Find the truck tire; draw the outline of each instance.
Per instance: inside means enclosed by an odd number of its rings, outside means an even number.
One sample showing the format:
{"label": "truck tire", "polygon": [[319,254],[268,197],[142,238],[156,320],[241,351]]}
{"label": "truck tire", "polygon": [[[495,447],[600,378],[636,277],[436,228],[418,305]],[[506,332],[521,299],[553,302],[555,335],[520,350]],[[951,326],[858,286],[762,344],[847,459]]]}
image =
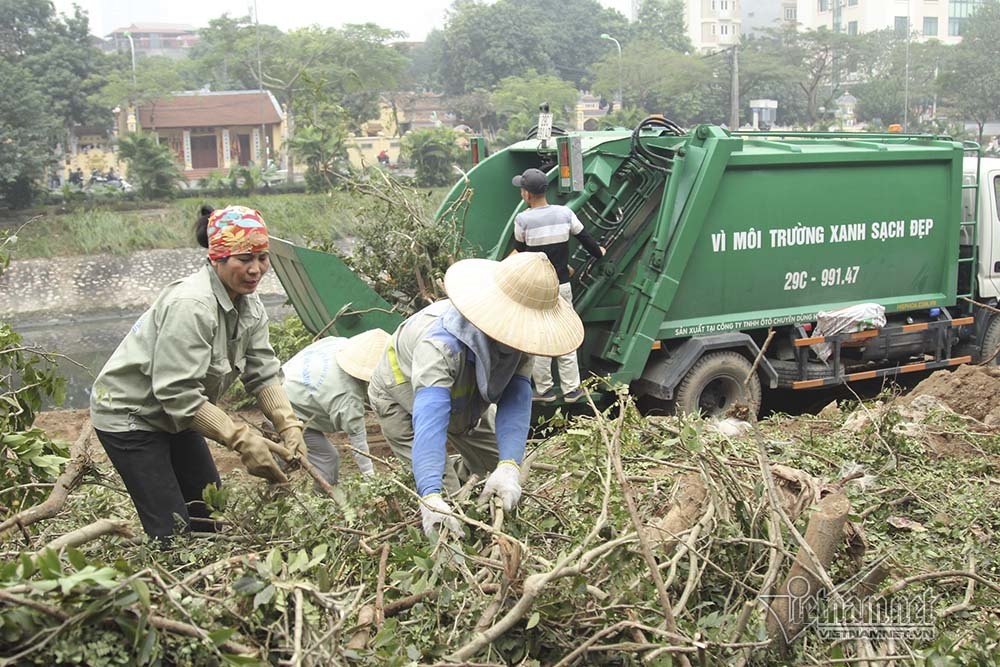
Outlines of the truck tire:
{"label": "truck tire", "polygon": [[980,352],[979,364],[988,361],[988,365],[1000,365],[1000,354],[996,354],[1000,346],[1000,315],[994,315],[990,320],[988,324],[984,335]]}
{"label": "truck tire", "polygon": [[752,364],[740,353],[729,351],[717,351],[706,354],[699,359],[685,376],[675,394],[675,407],[678,413],[701,413],[703,417],[723,416],[731,409],[741,403],[756,415],[760,409],[761,399],[761,387],[758,375],[754,371],[745,387],[743,383],[752,370]]}

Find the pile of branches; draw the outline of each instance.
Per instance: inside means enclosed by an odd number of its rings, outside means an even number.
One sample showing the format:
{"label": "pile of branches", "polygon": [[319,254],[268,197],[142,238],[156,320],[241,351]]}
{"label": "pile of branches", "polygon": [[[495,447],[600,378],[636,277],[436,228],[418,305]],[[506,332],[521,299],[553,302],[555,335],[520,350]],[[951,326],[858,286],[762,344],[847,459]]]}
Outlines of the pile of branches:
{"label": "pile of branches", "polygon": [[417,189],[375,167],[366,172],[366,178],[343,179],[341,186],[357,198],[359,208],[352,225],[352,245],[349,250],[325,239],[310,240],[310,247],[340,255],[353,272],[364,279],[377,293],[403,313],[409,314],[446,296],[443,287],[443,276],[449,266],[459,260],[472,255],[471,248],[465,247],[464,234],[465,219],[473,193],[472,188],[466,187],[453,199],[436,219],[432,203],[436,198],[433,191]]}
{"label": "pile of branches", "polygon": [[[352,476],[320,493],[304,474],[288,488],[274,489],[234,472],[207,500],[227,529],[215,536],[181,536],[169,551],[127,536],[126,501],[115,477],[86,457],[84,439],[73,446],[72,461],[85,461],[60,513],[39,521],[9,520],[2,526],[6,564],[0,571],[0,663],[39,664],[76,661],[94,665],[170,663],[320,665],[490,664],[751,664],[792,661],[882,664],[946,656],[976,664],[995,664],[1000,593],[995,532],[1000,523],[995,440],[978,442],[991,457],[972,472],[966,463],[936,459],[897,434],[898,419],[883,411],[860,433],[840,430],[846,413],[731,427],[694,419],[643,418],[624,395],[614,407],[569,419],[558,416],[540,428],[521,472],[525,495],[513,515],[476,502],[481,480],[470,479],[453,505],[465,532],[429,541],[421,534],[412,479],[392,461],[383,461],[374,481]],[[893,604],[933,589],[922,622],[932,634],[858,633],[858,627],[894,627]],[[92,519],[120,522],[101,536],[67,544],[64,535]],[[924,518],[929,511],[950,514],[954,524]],[[820,631],[846,627],[840,638]],[[956,469],[967,476],[950,487]]]}

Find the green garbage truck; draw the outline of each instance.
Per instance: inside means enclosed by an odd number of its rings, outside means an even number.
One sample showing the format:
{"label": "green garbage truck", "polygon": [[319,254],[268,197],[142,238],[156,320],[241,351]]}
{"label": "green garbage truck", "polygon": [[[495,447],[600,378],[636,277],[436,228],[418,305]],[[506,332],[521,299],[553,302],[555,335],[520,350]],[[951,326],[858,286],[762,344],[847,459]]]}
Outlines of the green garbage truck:
{"label": "green garbage truck", "polygon": [[[630,385],[632,393],[681,409],[719,415],[742,403],[757,411],[763,389],[804,390],[990,360],[1000,345],[1000,218],[1000,160],[981,158],[976,144],[931,135],[731,132],[708,124],[686,131],[661,117],[651,117],[633,130],[620,129],[528,138],[479,161],[445,198],[437,217],[443,225],[462,197],[464,237],[469,255],[498,259],[513,251],[513,218],[525,207],[510,178],[533,166],[550,175],[549,201],[569,206],[608,254],[596,261],[582,248],[570,246],[574,303],[586,326],[585,340],[578,352],[581,373]],[[349,334],[375,326],[391,330],[403,319],[334,256],[276,240],[273,264],[299,315],[313,332]],[[483,144],[472,141],[477,157]]]}

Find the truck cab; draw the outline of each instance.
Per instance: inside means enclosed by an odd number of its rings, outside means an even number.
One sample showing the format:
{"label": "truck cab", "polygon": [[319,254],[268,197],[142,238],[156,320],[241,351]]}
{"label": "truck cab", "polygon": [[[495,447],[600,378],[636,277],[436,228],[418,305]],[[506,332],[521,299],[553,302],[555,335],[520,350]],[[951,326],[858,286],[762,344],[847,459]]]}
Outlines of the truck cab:
{"label": "truck cab", "polygon": [[[1000,298],[1000,158],[966,158],[964,162],[964,180],[966,184],[978,183],[978,189],[967,189],[963,200],[964,217],[969,220],[974,213],[979,224],[977,232],[979,261],[978,280],[978,295],[983,302],[995,304]],[[963,237],[963,245],[967,245],[968,239]]]}

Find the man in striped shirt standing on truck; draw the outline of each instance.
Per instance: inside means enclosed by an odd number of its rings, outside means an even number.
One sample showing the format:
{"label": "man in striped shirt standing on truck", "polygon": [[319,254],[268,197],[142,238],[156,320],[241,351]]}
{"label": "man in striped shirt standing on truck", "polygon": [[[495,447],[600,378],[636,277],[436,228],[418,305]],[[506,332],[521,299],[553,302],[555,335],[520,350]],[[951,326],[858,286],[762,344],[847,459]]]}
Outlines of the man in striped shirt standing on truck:
{"label": "man in striped shirt standing on truck", "polygon": [[[566,206],[549,204],[546,197],[548,178],[542,170],[531,168],[512,178],[512,184],[520,189],[521,195],[528,208],[516,216],[514,229],[515,247],[518,252],[543,252],[557,271],[560,296],[572,304],[572,290],[569,282],[571,275],[569,265],[569,237],[574,235],[595,259],[602,257],[606,251],[588,233],[573,211]],[[559,379],[564,402],[574,402],[583,398],[576,351],[557,358]],[[536,356],[532,373],[536,393],[533,400],[544,402],[554,402],[559,398],[554,382],[551,368],[552,358]]]}

